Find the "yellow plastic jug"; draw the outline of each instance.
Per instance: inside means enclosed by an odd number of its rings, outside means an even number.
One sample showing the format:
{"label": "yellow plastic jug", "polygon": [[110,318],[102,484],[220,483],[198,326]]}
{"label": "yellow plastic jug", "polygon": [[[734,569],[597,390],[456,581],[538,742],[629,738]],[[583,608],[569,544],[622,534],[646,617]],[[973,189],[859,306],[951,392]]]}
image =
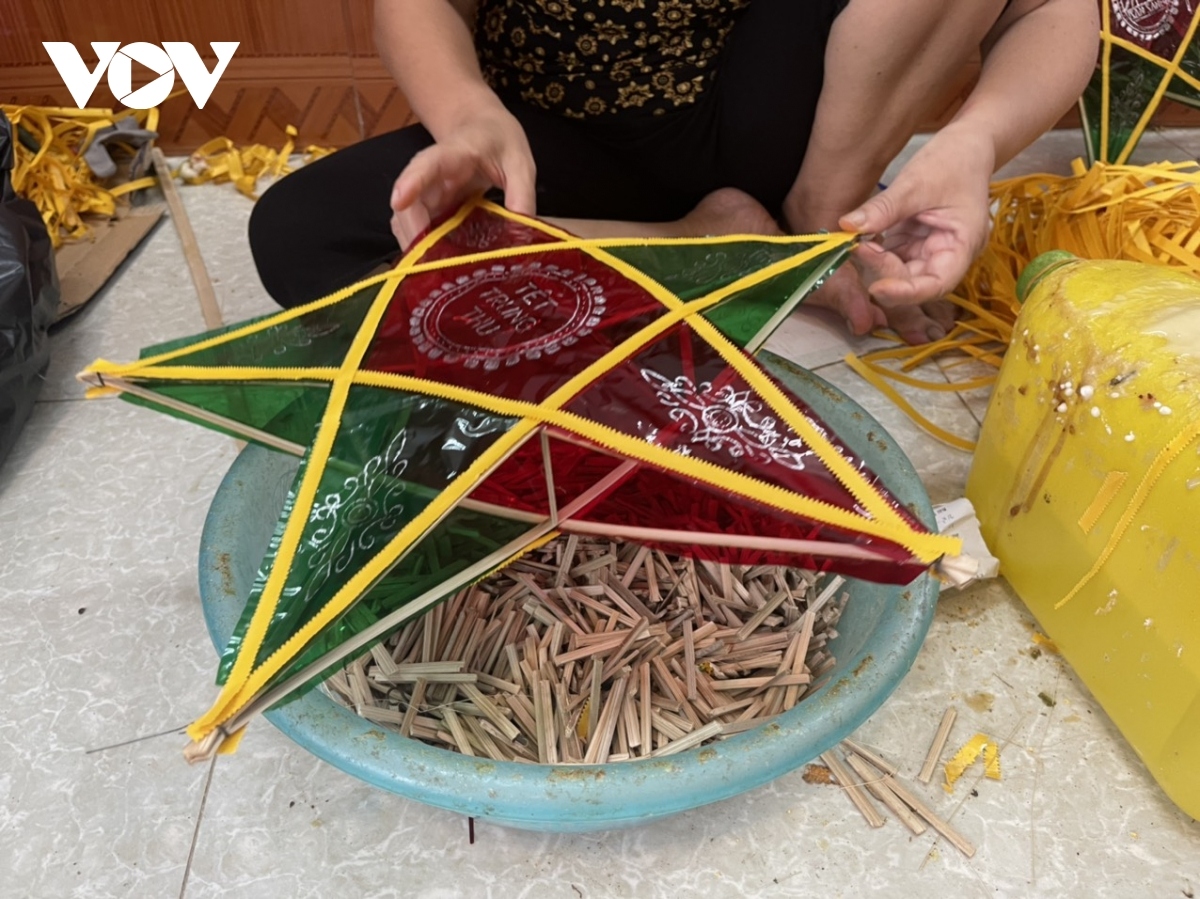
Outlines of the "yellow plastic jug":
{"label": "yellow plastic jug", "polygon": [[983,526],[983,532],[1006,577],[1171,798],[1191,817],[1200,817],[1200,278],[1163,267],[1123,261],[1084,261],[1065,253],[1047,253],[1032,262],[1017,287],[1023,306],[986,415],[967,489]]}

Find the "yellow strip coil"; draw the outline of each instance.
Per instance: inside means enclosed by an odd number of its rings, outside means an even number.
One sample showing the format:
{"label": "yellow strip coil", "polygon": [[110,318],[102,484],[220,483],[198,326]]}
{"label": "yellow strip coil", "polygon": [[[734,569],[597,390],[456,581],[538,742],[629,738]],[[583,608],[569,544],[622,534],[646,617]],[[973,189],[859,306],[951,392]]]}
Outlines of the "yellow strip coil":
{"label": "yellow strip coil", "polygon": [[56,248],[66,241],[84,239],[92,230],[83,217],[87,215],[110,217],[116,212],[116,197],[157,183],[151,178],[143,178],[110,188],[97,181],[82,156],[96,132],[126,118],[135,117],[141,127],[152,130],[157,127],[157,110],[132,110],[116,113],[109,109],[76,109],[57,107],[0,105],[0,110],[12,123],[14,134],[14,165],[11,182],[16,193],[34,203],[45,223],[53,244]]}
{"label": "yellow strip coil", "polygon": [[967,391],[988,385],[995,377],[979,377],[955,384],[927,383],[903,375],[932,358],[945,369],[959,362],[974,361],[998,369],[1013,332],[1020,305],[1016,297],[1016,282],[1025,265],[1046,250],[1061,249],[1087,259],[1123,259],[1164,265],[1200,275],[1200,170],[1195,163],[1165,163],[1137,166],[1097,163],[1088,169],[1077,159],[1069,176],[1039,174],[994,183],[991,193],[995,213],[989,243],[960,286],[947,298],[960,308],[960,318],[945,339],[922,346],[889,348],[846,358],[852,368],[899,404],[920,427],[951,445],[968,450],[975,448],[972,440],[937,429],[880,382],[886,378],[926,389]]}
{"label": "yellow strip coil", "polygon": [[[64,242],[88,238],[92,231],[84,216],[111,217],[115,212],[117,198],[158,183],[154,177],[144,177],[110,187],[98,182],[82,156],[98,131],[126,118],[135,118],[142,129],[157,130],[159,109],[114,111],[106,108],[75,109],[67,107],[0,105],[0,110],[12,121],[14,132],[15,161],[12,179],[15,192],[36,204],[57,249]],[[296,129],[289,125],[285,142],[278,150],[259,143],[239,147],[226,137],[214,138],[195,150],[174,174],[188,184],[232,182],[241,193],[255,200],[259,179],[283,177],[294,170],[289,159],[295,152]],[[301,152],[304,164],[334,152],[333,148],[309,145]]]}
{"label": "yellow strip coil", "polygon": [[[295,152],[296,127],[289,125],[285,128],[287,137],[282,147],[277,150],[262,144],[252,144],[239,147],[226,137],[218,137],[210,140],[194,151],[175,173],[187,184],[222,183],[233,183],[237,190],[251,199],[257,199],[258,182],[262,177],[278,178],[293,172],[289,159]],[[333,153],[333,148],[310,145],[303,150],[303,164]]]}

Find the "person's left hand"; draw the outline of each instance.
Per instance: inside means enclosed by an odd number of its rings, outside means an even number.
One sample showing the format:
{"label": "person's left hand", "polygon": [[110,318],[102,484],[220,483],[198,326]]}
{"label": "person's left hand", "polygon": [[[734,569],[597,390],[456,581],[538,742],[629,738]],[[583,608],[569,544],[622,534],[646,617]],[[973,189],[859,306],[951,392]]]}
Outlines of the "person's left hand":
{"label": "person's left hand", "polygon": [[909,343],[924,343],[944,333],[949,319],[944,296],[956,287],[987,240],[990,226],[989,185],[995,154],[989,140],[952,123],[933,136],[901,171],[889,187],[840,219],[841,227],[874,237],[857,247],[853,260],[870,298],[882,309],[890,325]]}

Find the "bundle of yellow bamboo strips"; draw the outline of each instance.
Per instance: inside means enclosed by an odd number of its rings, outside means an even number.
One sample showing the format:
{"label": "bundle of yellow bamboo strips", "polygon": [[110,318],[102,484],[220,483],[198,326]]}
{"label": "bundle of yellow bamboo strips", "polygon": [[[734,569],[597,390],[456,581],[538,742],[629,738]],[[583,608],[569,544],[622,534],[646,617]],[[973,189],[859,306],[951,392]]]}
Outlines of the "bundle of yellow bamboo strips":
{"label": "bundle of yellow bamboo strips", "polygon": [[[298,135],[295,127],[289,125],[286,129],[287,137],[282,147],[277,150],[262,144],[252,144],[239,147],[227,137],[213,138],[194,151],[175,173],[187,184],[220,183],[233,183],[237,190],[251,199],[257,199],[258,182],[263,177],[278,178],[291,172],[290,158],[296,151],[294,139]],[[310,145],[303,150],[303,160],[305,164],[334,152],[333,148]]]}
{"label": "bundle of yellow bamboo strips", "polygon": [[915,378],[907,373],[933,359],[945,370],[974,361],[998,370],[1020,309],[1015,282],[1028,262],[1048,250],[1065,250],[1086,259],[1124,259],[1170,266],[1200,275],[1200,166],[1193,162],[1138,166],[1095,163],[1090,169],[1077,159],[1069,176],[1039,174],[997,182],[992,186],[993,227],[988,246],[950,299],[962,311],[954,328],[942,340],[922,346],[904,346],[846,357],[847,364],[896,403],[926,431],[955,447],[972,450],[974,442],[940,428],[921,415],[889,382],[940,391],[968,391],[992,385],[995,373],[953,382]]}
{"label": "bundle of yellow bamboo strips", "polygon": [[91,214],[107,218],[114,214],[118,196],[154,184],[154,179],[139,179],[108,187],[95,177],[82,156],[97,132],[125,118],[134,117],[142,128],[153,130],[157,127],[157,109],[115,112],[111,109],[0,105],[0,110],[12,122],[14,148],[13,187],[16,193],[34,203],[42,217],[55,248],[68,240],[87,238],[92,230],[83,216]]}
{"label": "bundle of yellow bamboo strips", "polygon": [[[91,231],[86,216],[108,218],[114,215],[118,197],[157,183],[154,178],[140,178],[109,186],[95,177],[83,156],[98,132],[132,116],[141,128],[152,131],[157,129],[159,109],[114,111],[110,109],[0,105],[0,110],[12,123],[14,135],[14,165],[11,182],[17,194],[35,203],[57,248],[65,242],[89,238]],[[189,184],[232,182],[239,191],[254,200],[260,178],[279,178],[293,171],[290,160],[295,151],[296,128],[288,125],[286,142],[278,150],[262,144],[237,146],[227,137],[214,138],[195,150],[174,174]],[[334,152],[331,147],[309,146],[302,151],[304,164]]]}

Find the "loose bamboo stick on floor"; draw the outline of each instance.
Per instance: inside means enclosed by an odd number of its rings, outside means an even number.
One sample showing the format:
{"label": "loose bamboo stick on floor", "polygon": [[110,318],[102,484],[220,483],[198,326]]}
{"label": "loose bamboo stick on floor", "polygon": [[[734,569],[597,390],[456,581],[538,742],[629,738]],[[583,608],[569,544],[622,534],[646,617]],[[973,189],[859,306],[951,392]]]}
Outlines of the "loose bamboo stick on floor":
{"label": "loose bamboo stick on floor", "polygon": [[927,829],[921,819],[916,815],[882,782],[883,774],[872,770],[866,762],[854,753],[846,755],[846,761],[861,780],[864,787],[887,808],[915,835],[922,835]]}
{"label": "loose bamboo stick on floor", "polygon": [[872,828],[882,827],[886,820],[871,803],[864,792],[860,784],[853,780],[851,774],[838,758],[831,751],[821,754],[821,759],[831,772],[852,803]]}
{"label": "loose bamboo stick on floor", "polygon": [[923,765],[917,777],[918,781],[925,784],[930,783],[948,739],[952,727],[956,719],[957,713],[956,708],[952,706],[947,708],[932,742]]}
{"label": "loose bamboo stick on floor", "polygon": [[967,840],[917,798],[910,790],[890,775],[885,775],[882,779],[883,783],[917,814],[961,852],[969,858],[973,856],[976,848]]}
{"label": "loose bamboo stick on floor", "polygon": [[898,768],[882,756],[850,738],[846,738],[842,742],[846,748],[873,766],[882,774],[898,775]]}

